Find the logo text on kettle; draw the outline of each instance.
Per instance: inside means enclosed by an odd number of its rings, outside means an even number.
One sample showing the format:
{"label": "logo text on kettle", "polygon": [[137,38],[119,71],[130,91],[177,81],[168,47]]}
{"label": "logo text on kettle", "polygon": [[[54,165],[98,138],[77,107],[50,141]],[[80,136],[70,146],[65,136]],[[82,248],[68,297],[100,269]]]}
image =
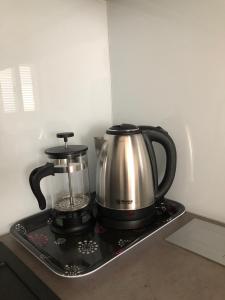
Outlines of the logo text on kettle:
{"label": "logo text on kettle", "polygon": [[133,201],[131,200],[124,200],[118,199],[115,201],[119,204],[132,204]]}

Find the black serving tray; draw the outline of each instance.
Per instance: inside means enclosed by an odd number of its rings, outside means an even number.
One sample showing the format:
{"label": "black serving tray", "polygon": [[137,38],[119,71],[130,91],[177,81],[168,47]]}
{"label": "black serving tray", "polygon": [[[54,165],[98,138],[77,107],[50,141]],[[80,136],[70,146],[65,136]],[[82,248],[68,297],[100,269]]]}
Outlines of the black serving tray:
{"label": "black serving tray", "polygon": [[60,235],[51,231],[51,210],[47,210],[24,219],[20,220],[11,227],[10,231],[14,238],[19,242],[51,270],[55,273],[61,276],[75,278],[89,275],[107,264],[162,228],[173,221],[184,213],[185,209],[183,205],[172,200],[165,199],[156,209],[156,214],[151,224],[143,228],[135,230],[118,230],[106,228],[97,222],[89,232],[78,235]]}

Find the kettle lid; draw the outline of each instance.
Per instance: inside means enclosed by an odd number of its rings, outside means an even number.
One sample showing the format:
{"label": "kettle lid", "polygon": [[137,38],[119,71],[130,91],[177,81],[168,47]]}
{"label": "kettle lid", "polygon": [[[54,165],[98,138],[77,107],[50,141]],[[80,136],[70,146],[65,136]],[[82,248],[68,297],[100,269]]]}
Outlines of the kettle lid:
{"label": "kettle lid", "polygon": [[106,133],[112,135],[130,135],[137,134],[141,133],[141,131],[139,127],[135,125],[129,124],[122,124],[118,125],[115,125],[108,129]]}

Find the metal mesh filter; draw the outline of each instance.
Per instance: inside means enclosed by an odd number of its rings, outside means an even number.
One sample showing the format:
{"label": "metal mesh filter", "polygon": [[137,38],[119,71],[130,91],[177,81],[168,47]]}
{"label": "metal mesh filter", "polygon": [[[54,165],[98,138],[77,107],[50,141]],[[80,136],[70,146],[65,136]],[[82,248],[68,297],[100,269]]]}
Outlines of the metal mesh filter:
{"label": "metal mesh filter", "polygon": [[71,198],[70,195],[67,195],[62,198],[58,200],[55,204],[55,209],[59,211],[76,211],[81,209],[85,207],[89,204],[89,197],[85,195],[76,195]]}

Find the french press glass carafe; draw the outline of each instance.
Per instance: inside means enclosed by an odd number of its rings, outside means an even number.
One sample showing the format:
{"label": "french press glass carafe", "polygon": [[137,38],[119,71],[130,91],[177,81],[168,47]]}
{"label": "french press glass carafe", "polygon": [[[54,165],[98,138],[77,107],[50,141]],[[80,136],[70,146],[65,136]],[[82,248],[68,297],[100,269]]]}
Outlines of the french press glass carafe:
{"label": "french press glass carafe", "polygon": [[52,226],[52,230],[58,233],[67,233],[79,231],[88,228],[92,221],[90,209],[90,196],[89,185],[88,162],[87,153],[88,147],[83,145],[68,145],[68,138],[74,136],[74,133],[70,132],[66,132],[64,133],[58,133],[56,137],[64,139],[65,145],[46,149],[45,152],[48,156],[49,162],[42,166],[35,169],[31,172],[29,180],[31,188],[39,204],[40,209],[42,210],[46,208],[46,200],[40,188],[40,181],[45,177],[52,175],[54,176],[54,180],[52,180],[52,215],[53,219]]}

